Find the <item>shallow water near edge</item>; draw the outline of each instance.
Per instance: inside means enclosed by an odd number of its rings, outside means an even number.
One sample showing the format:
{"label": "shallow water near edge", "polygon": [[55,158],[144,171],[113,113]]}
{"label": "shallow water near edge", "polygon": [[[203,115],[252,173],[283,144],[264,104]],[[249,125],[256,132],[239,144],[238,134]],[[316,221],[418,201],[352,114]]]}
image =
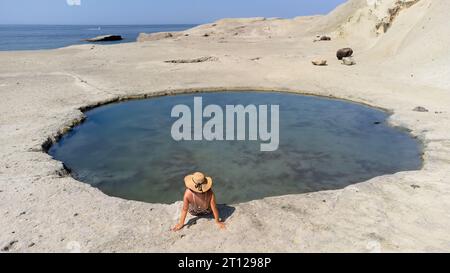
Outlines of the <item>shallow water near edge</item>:
{"label": "shallow water near edge", "polygon": [[[386,125],[388,114],[380,110],[345,101],[286,93],[266,92],[221,92],[217,93],[202,93],[162,97],[124,102],[102,106],[86,112],[87,119],[50,148],[49,154],[66,164],[76,179],[88,183],[109,195],[126,199],[156,203],[171,203],[181,200],[184,189],[183,176],[196,171],[202,171],[214,178],[214,190],[220,203],[238,203],[273,196],[337,189],[378,176],[403,171],[420,169],[422,165],[420,143],[403,130]],[[280,148],[273,152],[260,152],[260,141],[174,141],[171,136],[171,126],[177,119],[171,117],[172,106],[184,104],[192,107],[194,97],[203,97],[203,105],[216,104],[220,106],[243,104],[269,105],[278,104],[280,109]]]}

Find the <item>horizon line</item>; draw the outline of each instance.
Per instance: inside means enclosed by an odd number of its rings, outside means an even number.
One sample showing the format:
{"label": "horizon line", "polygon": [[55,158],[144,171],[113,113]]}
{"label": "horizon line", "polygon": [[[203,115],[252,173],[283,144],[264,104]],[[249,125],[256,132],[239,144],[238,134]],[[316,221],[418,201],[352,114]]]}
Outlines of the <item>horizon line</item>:
{"label": "horizon line", "polygon": [[124,24],[68,24],[54,23],[56,24],[50,23],[0,23],[0,26],[31,26],[29,25],[37,26],[41,25],[42,26],[136,26],[157,25],[196,25],[209,24],[207,23],[154,23]]}

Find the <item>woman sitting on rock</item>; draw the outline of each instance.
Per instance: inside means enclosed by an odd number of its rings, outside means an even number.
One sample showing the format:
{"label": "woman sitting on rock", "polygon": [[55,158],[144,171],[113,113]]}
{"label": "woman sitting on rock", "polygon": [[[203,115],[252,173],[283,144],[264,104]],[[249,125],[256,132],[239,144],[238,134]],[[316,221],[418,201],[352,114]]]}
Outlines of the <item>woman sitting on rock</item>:
{"label": "woman sitting on rock", "polygon": [[212,177],[205,177],[204,173],[197,172],[195,174],[189,175],[184,178],[186,189],[183,200],[183,206],[179,223],[173,227],[172,231],[177,231],[183,228],[188,211],[192,216],[204,216],[208,215],[213,214],[216,223],[220,229],[224,229],[225,225],[220,219],[218,210],[216,204],[216,200],[215,195],[211,188],[212,188]]}

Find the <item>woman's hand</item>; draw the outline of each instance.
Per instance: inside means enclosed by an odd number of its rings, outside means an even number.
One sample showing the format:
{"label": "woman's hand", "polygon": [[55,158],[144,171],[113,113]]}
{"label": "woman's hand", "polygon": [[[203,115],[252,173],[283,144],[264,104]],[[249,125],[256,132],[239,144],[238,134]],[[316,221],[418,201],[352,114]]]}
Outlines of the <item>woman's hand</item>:
{"label": "woman's hand", "polygon": [[172,229],[172,231],[176,232],[177,231],[181,230],[184,226],[184,225],[179,223],[175,225]]}
{"label": "woman's hand", "polygon": [[217,226],[218,224],[219,229],[223,230],[227,228],[226,227],[224,223],[221,220],[219,216],[219,212],[217,208],[215,195],[213,191],[212,193],[212,198],[211,196],[210,206],[212,210]]}
{"label": "woman's hand", "polygon": [[181,230],[184,226],[185,221],[187,214],[189,206],[189,202],[188,195],[190,191],[188,190],[187,189],[183,198],[183,207],[182,209],[179,223],[172,228],[172,231],[176,232],[177,231]]}
{"label": "woman's hand", "polygon": [[216,222],[217,226],[218,224],[219,229],[224,230],[226,229],[226,227],[225,223],[221,222]]}

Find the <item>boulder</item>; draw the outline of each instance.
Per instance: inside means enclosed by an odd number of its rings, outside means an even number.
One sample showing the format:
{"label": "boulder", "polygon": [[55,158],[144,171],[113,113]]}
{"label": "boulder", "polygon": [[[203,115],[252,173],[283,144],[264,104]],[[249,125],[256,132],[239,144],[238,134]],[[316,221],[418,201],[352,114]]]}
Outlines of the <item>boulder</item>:
{"label": "boulder", "polygon": [[418,112],[429,112],[429,110],[424,107],[420,106],[416,107],[413,109],[413,111]]}
{"label": "boulder", "polygon": [[350,48],[342,48],[337,51],[336,55],[338,59],[338,60],[342,60],[345,57],[351,57],[353,54],[353,50]]}
{"label": "boulder", "polygon": [[118,41],[123,40],[122,36],[118,35],[102,35],[104,36],[100,36],[93,38],[87,39],[84,41],[93,42],[99,42],[114,41]]}
{"label": "boulder", "polygon": [[352,57],[346,57],[342,58],[342,64],[350,66],[353,65],[357,64],[356,63]]}
{"label": "boulder", "polygon": [[328,36],[323,35],[323,36],[318,35],[316,38],[315,40],[314,38],[314,42],[321,41],[331,41],[331,38]]}
{"label": "boulder", "polygon": [[327,60],[323,59],[321,59],[317,58],[317,59],[312,60],[312,64],[318,66],[323,66],[327,65]]}

